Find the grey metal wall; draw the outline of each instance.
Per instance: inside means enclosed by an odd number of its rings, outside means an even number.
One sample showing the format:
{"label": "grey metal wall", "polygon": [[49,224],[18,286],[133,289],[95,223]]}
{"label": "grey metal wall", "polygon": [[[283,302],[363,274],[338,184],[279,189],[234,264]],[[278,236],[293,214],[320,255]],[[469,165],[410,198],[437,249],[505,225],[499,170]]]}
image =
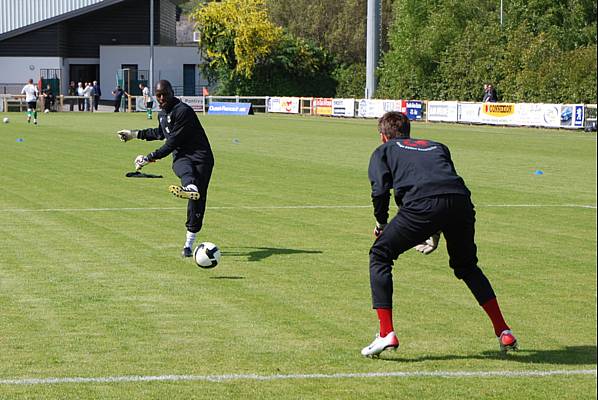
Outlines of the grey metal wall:
{"label": "grey metal wall", "polygon": [[[0,57],[15,57],[33,55],[41,57],[99,58],[99,45],[149,45],[149,13],[148,0],[127,0],[101,9],[0,41]],[[160,6],[155,8],[155,20],[154,33],[156,45],[176,45],[176,33],[175,6],[169,1],[162,1]]]}
{"label": "grey metal wall", "polygon": [[100,3],[106,0],[0,0],[0,34],[4,33],[51,18],[88,6]]}

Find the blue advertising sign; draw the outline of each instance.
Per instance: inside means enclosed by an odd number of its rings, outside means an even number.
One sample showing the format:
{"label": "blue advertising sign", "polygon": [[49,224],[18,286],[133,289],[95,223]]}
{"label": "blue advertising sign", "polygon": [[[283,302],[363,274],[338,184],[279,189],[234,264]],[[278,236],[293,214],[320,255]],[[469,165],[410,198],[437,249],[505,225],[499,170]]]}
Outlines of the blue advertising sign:
{"label": "blue advertising sign", "polygon": [[576,105],[575,108],[574,126],[578,127],[582,127],[583,126],[584,116],[584,106],[582,105]]}
{"label": "blue advertising sign", "polygon": [[422,101],[410,101],[408,100],[403,102],[405,102],[405,112],[404,112],[410,120],[418,120],[422,119],[423,113]]}
{"label": "blue advertising sign", "polygon": [[560,126],[563,127],[578,128],[583,127],[584,119],[584,106],[582,105],[564,104],[566,105],[561,105],[560,121],[561,120]]}
{"label": "blue advertising sign", "polygon": [[219,115],[249,115],[251,112],[251,103],[244,103],[222,102],[211,102],[208,109],[208,114]]}

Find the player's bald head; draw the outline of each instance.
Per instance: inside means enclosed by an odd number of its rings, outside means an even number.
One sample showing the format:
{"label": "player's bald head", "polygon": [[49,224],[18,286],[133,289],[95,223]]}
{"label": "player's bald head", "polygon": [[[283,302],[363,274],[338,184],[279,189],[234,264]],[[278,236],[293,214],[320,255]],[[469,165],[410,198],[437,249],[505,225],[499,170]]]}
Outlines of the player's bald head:
{"label": "player's bald head", "polygon": [[155,94],[159,104],[161,108],[164,108],[170,103],[174,100],[174,91],[170,82],[166,80],[160,80],[156,85]]}

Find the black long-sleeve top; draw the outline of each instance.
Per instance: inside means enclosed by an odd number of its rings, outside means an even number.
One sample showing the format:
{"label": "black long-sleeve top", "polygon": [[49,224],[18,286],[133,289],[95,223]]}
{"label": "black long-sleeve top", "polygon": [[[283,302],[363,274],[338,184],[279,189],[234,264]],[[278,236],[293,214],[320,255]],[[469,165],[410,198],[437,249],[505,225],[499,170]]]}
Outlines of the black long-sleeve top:
{"label": "black long-sleeve top", "polygon": [[371,156],[368,173],[371,184],[374,215],[377,221],[382,224],[388,223],[390,196],[390,190],[393,189],[396,204],[400,207],[418,199],[447,194],[457,194],[470,196],[470,192],[461,177],[457,174],[448,148],[440,143],[422,139],[392,139],[378,147]]}
{"label": "black long-sleeve top", "polygon": [[213,155],[210,144],[203,128],[193,109],[186,104],[175,98],[172,104],[167,108],[160,111],[158,115],[159,123],[158,127],[138,131],[138,138],[149,141],[156,140],[166,140],[162,146],[147,156],[151,161],[161,159],[172,153],[173,157],[173,162],[182,157],[186,157],[197,163],[214,163]]}

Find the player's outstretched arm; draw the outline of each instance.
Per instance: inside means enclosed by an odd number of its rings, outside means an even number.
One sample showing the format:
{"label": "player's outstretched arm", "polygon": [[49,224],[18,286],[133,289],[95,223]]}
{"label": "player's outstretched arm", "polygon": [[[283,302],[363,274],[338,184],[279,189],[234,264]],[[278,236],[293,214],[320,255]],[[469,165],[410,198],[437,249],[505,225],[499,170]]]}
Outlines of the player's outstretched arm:
{"label": "player's outstretched arm", "polygon": [[137,139],[138,137],[138,131],[136,130],[120,130],[116,133],[121,141],[126,142],[133,139]]}
{"label": "player's outstretched arm", "polygon": [[440,232],[439,232],[435,234],[434,234],[428,239],[424,242],[420,244],[415,246],[414,249],[425,255],[427,255],[434,251],[438,246],[440,238]]}

